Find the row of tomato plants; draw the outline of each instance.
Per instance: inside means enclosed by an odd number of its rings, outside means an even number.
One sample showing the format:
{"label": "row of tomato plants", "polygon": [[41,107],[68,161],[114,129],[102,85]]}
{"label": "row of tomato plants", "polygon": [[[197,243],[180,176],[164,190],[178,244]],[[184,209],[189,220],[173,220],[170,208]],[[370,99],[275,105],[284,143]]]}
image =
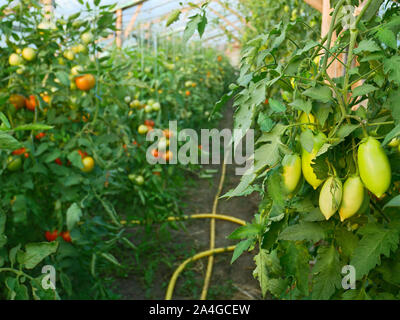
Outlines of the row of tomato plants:
{"label": "row of tomato plants", "polygon": [[[149,165],[146,159],[146,151],[149,144],[145,138],[147,132],[156,129],[163,129],[163,150],[153,150],[153,155],[168,160],[175,156],[168,148],[168,139],[175,133],[168,130],[168,121],[177,119],[178,127],[200,128],[210,126],[207,121],[212,103],[222,94],[233,72],[227,60],[213,50],[176,43],[174,51],[161,47],[155,51],[149,46],[134,46],[129,48],[104,50],[97,40],[115,31],[114,24],[113,6],[86,7],[84,13],[47,21],[38,4],[22,2],[16,6],[11,0],[0,11],[0,32],[3,36],[0,52],[0,83],[1,129],[8,137],[1,143],[0,160],[0,197],[0,297],[10,299],[99,298],[110,297],[109,283],[113,278],[103,274],[126,267],[113,253],[122,248],[134,251],[139,249],[129,238],[126,225],[130,220],[161,221],[168,216],[181,214],[178,204],[183,185],[181,165]],[[48,274],[41,272],[44,265],[54,266],[56,273],[56,288],[45,290],[41,282]]]}

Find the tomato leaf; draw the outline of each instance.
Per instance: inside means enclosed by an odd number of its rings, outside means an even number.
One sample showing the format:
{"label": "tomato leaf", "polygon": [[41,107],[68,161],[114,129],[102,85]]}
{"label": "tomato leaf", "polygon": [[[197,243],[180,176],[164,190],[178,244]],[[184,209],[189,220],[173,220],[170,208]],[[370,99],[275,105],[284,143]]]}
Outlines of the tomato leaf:
{"label": "tomato leaf", "polygon": [[399,124],[391,131],[387,134],[382,144],[384,146],[388,143],[394,138],[395,138],[400,135],[400,124]]}
{"label": "tomato leaf", "polygon": [[284,240],[299,241],[306,240],[316,242],[325,238],[325,231],[319,224],[311,222],[301,222],[301,223],[290,226],[284,229],[280,234],[278,238],[280,240]]}
{"label": "tomato leaf", "polygon": [[73,203],[68,209],[66,215],[66,217],[67,227],[69,231],[73,230],[73,229],[78,221],[79,222],[82,215],[82,212],[80,207],[75,203]]}
{"label": "tomato leaf", "polygon": [[33,269],[44,259],[57,251],[59,243],[56,241],[51,242],[29,243],[25,245],[25,251],[18,255],[18,262],[23,265],[28,269]]}
{"label": "tomato leaf", "polygon": [[317,87],[316,87],[308,89],[302,93],[304,95],[313,99],[320,101],[324,103],[327,103],[332,100],[332,92],[330,88],[326,86],[319,86]]}
{"label": "tomato leaf", "polygon": [[233,253],[231,261],[231,264],[241,256],[244,251],[248,250],[253,243],[255,241],[252,239],[245,239],[247,240],[243,240],[237,244]]}

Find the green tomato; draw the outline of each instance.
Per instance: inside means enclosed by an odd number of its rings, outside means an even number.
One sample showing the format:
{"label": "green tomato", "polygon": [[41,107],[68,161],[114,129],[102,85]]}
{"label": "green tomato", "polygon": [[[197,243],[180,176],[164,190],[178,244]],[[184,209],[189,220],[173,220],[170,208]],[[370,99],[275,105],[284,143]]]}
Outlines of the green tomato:
{"label": "green tomato", "polygon": [[350,176],[345,182],[343,188],[343,199],[339,211],[340,218],[342,222],[346,219],[351,217],[357,213],[360,209],[363,203],[364,199],[364,186],[362,182],[360,177],[356,175],[357,176]]}
{"label": "green tomato", "polygon": [[343,189],[342,182],[336,177],[329,177],[325,182],[321,190],[319,198],[319,206],[321,211],[327,220],[337,211],[341,203],[343,194]]}
{"label": "green tomato", "polygon": [[326,139],[326,135],[321,132],[314,136],[314,144],[313,149],[311,153],[304,149],[302,151],[302,170],[305,180],[316,190],[323,182],[323,180],[318,179],[311,165],[321,147]]}
{"label": "green tomato", "polygon": [[137,185],[142,185],[144,184],[144,180],[143,176],[139,175],[138,177],[137,175],[135,181]]}
{"label": "green tomato", "polygon": [[360,173],[360,176],[366,188],[379,198],[388,190],[391,182],[391,167],[387,156],[379,141],[372,137],[368,137],[361,143],[358,149],[358,165]]}
{"label": "green tomato", "polygon": [[398,137],[394,138],[388,143],[388,145],[389,147],[396,148],[400,146],[400,138]]}
{"label": "green tomato", "polygon": [[94,38],[93,34],[90,32],[86,32],[82,34],[81,37],[82,42],[87,45],[88,44],[92,42]]}
{"label": "green tomato", "polygon": [[300,156],[296,154],[291,154],[293,155],[286,155],[283,160],[282,162],[283,168],[283,174],[282,172],[283,182],[284,188],[287,194],[289,194],[295,191],[296,187],[297,187],[301,177],[301,160]]}
{"label": "green tomato", "polygon": [[7,160],[7,169],[10,171],[18,171],[22,166],[22,162],[21,157],[15,157],[10,156]]}

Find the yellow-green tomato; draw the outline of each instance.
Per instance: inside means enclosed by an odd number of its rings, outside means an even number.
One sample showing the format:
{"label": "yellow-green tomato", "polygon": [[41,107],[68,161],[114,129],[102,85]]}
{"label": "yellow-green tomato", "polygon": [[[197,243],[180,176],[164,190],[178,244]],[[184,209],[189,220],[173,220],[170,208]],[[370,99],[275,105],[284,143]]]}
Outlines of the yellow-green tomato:
{"label": "yellow-green tomato", "polygon": [[400,146],[400,138],[398,137],[394,138],[388,143],[388,145],[389,147],[396,148]]}
{"label": "yellow-green tomato", "polygon": [[146,134],[148,131],[148,127],[145,125],[140,125],[138,128],[138,133],[141,134]]}
{"label": "yellow-green tomato", "polygon": [[301,125],[301,130],[304,131],[307,129],[314,131],[315,127],[313,124],[315,124],[315,117],[310,113],[308,114],[304,112],[302,112],[302,113],[299,120],[301,121],[299,122],[306,125]]}
{"label": "yellow-green tomato", "polygon": [[301,160],[300,156],[296,154],[286,155],[282,161],[283,171],[282,175],[283,181],[283,185],[285,189],[286,193],[290,194],[290,193],[294,192],[300,180],[301,176]]}
{"label": "yellow-green tomato", "polygon": [[342,222],[346,219],[351,217],[357,213],[360,209],[363,203],[364,197],[364,186],[359,175],[351,176],[345,181],[343,188],[343,197],[341,205],[339,211],[340,218]]}
{"label": "yellow-green tomato", "polygon": [[305,179],[314,189],[314,190],[318,188],[323,182],[323,180],[318,179],[311,165],[315,158],[318,152],[324,143],[326,136],[321,132],[314,136],[314,144],[313,149],[311,153],[304,149],[302,151],[302,158],[301,156],[302,164],[302,169],[303,175]]}
{"label": "yellow-green tomato", "polygon": [[319,206],[321,211],[327,220],[337,211],[341,203],[343,194],[343,189],[342,182],[336,177],[331,176],[327,179],[322,187],[320,194],[319,201]]}
{"label": "yellow-green tomato", "polygon": [[18,54],[14,53],[12,53],[9,57],[9,64],[12,66],[18,66],[22,64],[23,63],[23,59]]}
{"label": "yellow-green tomato", "polygon": [[27,47],[22,50],[22,56],[25,60],[29,61],[33,61],[36,57],[36,53],[35,49],[28,47]]}
{"label": "yellow-green tomato", "polygon": [[362,141],[358,149],[358,165],[361,178],[366,188],[379,198],[388,190],[391,182],[391,167],[387,156],[379,141],[371,136]]}

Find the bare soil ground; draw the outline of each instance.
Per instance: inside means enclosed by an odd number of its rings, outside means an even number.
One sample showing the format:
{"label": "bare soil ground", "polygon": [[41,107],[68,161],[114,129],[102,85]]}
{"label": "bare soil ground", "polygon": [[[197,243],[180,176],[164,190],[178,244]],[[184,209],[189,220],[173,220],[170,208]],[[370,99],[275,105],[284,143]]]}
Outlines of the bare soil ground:
{"label": "bare soil ground", "polygon": [[[151,290],[150,297],[154,299],[164,299],[166,287],[173,272],[178,265],[191,255],[209,249],[210,225],[210,219],[196,219],[180,223],[185,227],[171,231],[171,242],[165,243],[166,252],[178,259],[170,266],[165,265],[159,268],[154,276],[156,285],[146,289],[138,275],[131,275],[117,282],[116,291],[125,299],[145,299],[149,289]],[[215,255],[213,272],[210,284],[208,299],[236,299],[240,300],[255,299],[260,299],[261,295],[258,283],[251,274],[255,267],[252,254],[245,253],[231,265],[232,252]],[[206,179],[193,176],[189,178],[193,181],[182,198],[187,205],[184,209],[185,214],[202,213],[211,213],[214,199],[219,183],[221,171],[221,165],[207,165],[202,169],[213,169],[219,171],[211,177]],[[177,282],[173,299],[199,299],[207,266],[207,257],[188,265],[186,270],[181,274]],[[227,199],[220,199],[218,204],[217,213],[233,216],[249,222],[256,213],[259,197],[255,194],[245,197]],[[232,245],[236,242],[226,238],[239,226],[231,222],[216,220],[216,248]],[[235,174],[235,165],[227,165],[225,181],[222,194],[237,186],[241,177]],[[220,129],[233,127],[233,110],[230,105],[225,108],[224,116],[219,125]],[[182,244],[180,248],[175,247],[177,243]]]}

